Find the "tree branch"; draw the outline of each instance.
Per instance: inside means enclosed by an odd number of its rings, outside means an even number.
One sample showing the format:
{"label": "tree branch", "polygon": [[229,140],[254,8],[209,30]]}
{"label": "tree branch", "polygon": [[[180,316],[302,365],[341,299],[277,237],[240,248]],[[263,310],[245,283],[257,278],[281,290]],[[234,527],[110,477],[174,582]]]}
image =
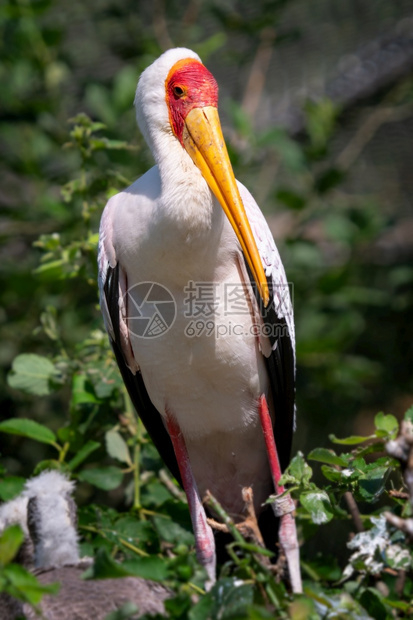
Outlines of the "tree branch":
{"label": "tree branch", "polygon": [[364,531],[364,527],[357,504],[351,492],[348,491],[344,493],[344,498],[354,523],[357,531],[360,532]]}
{"label": "tree branch", "polygon": [[266,76],[270,63],[272,52],[272,48],[276,35],[275,30],[269,27],[262,30],[261,35],[261,40],[251,67],[251,69],[244,93],[242,104],[242,108],[248,115],[251,119],[255,115],[261,98],[265,83]]}
{"label": "tree branch", "polygon": [[336,166],[343,170],[348,170],[360,155],[366,146],[372,139],[382,125],[391,122],[398,122],[412,115],[412,104],[407,104],[394,107],[379,107],[372,112],[351,139],[350,141],[336,159]]}
{"label": "tree branch", "polygon": [[154,8],[153,27],[156,38],[162,50],[165,51],[170,48],[175,47],[169,35],[168,31],[166,18],[165,13],[165,0],[154,0]]}

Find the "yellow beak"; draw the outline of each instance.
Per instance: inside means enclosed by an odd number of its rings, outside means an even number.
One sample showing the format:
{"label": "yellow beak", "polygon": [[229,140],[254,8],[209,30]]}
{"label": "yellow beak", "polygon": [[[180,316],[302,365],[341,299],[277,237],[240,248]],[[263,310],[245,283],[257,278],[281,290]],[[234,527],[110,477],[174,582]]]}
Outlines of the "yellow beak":
{"label": "yellow beak", "polygon": [[239,192],[232,168],[223,136],[217,109],[211,106],[202,108],[193,108],[186,117],[183,138],[184,146],[196,165],[200,170],[209,187],[223,208],[239,240],[244,254],[252,273],[265,307],[269,304],[269,293],[267,281],[256,243]]}

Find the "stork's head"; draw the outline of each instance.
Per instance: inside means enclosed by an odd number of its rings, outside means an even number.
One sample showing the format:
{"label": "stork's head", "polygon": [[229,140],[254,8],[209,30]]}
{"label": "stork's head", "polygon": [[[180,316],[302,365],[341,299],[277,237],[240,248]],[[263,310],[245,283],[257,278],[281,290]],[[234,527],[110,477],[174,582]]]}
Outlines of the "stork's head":
{"label": "stork's head", "polygon": [[175,48],[164,53],[142,73],[137,88],[135,100],[138,125],[158,161],[169,156],[174,157],[171,146],[179,143],[192,159],[225,212],[238,238],[264,303],[268,305],[269,297],[268,286],[262,263],[240,195],[229,158],[218,115],[218,86],[212,75],[193,51],[182,48]]}

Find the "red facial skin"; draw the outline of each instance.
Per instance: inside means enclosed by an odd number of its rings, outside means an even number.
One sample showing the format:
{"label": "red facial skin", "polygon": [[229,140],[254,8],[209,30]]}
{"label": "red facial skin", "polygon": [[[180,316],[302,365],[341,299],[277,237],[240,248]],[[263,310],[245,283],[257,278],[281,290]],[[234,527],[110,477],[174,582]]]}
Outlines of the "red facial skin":
{"label": "red facial skin", "polygon": [[193,108],[200,108],[208,106],[218,107],[218,86],[213,76],[202,63],[194,59],[185,59],[177,62],[170,71],[165,82],[166,94],[166,100],[168,108],[171,125],[173,132],[183,146],[183,136],[184,122],[187,115]]}

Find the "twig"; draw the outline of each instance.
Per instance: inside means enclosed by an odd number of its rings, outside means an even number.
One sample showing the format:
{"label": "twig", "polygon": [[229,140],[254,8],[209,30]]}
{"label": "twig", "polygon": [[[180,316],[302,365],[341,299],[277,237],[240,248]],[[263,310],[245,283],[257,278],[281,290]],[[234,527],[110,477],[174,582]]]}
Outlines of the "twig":
{"label": "twig", "polygon": [[361,532],[364,531],[364,528],[359,509],[355,500],[351,492],[349,491],[344,493],[344,498],[356,528],[357,532]]}
{"label": "twig", "polygon": [[405,500],[409,499],[409,494],[405,492],[401,491],[394,490],[390,490],[389,493],[390,496],[395,498],[397,499],[401,499]]}
{"label": "twig", "polygon": [[227,527],[227,531],[232,534],[235,541],[239,543],[243,543],[244,539],[236,527],[234,522],[228,514],[222,507],[213,495],[212,495],[208,489],[206,492],[204,501],[221,520],[223,524]]}
{"label": "twig", "polygon": [[400,570],[398,574],[398,576],[395,583],[395,590],[398,596],[401,597],[403,596],[403,592],[406,580],[406,571],[404,570]]}
{"label": "twig", "polygon": [[161,469],[159,472],[159,478],[160,480],[171,494],[177,499],[187,504],[187,499],[185,493],[181,489],[176,486],[171,478],[165,469]]}
{"label": "twig", "polygon": [[207,522],[210,526],[213,529],[220,532],[225,533],[229,533],[229,529],[228,529],[227,525],[224,524],[219,522],[212,518],[207,518]]}
{"label": "twig", "polygon": [[182,27],[188,28],[194,24],[197,20],[199,13],[200,7],[200,3],[196,0],[191,0],[188,5],[184,14],[182,21]]}
{"label": "twig", "polygon": [[247,513],[247,517],[244,522],[240,526],[246,527],[247,534],[252,538],[254,542],[260,546],[265,547],[260,529],[258,523],[254,506],[253,497],[253,492],[251,487],[244,487],[242,490],[242,496],[246,506]]}
{"label": "twig", "polygon": [[384,512],[384,516],[389,523],[407,534],[411,538],[413,538],[413,518],[404,519],[392,513],[388,512]]}
{"label": "twig", "polygon": [[343,170],[348,170],[360,155],[366,146],[372,139],[382,125],[391,122],[398,122],[410,116],[411,116],[412,108],[411,104],[408,104],[395,107],[380,107],[373,111],[364,123],[358,130],[347,145],[336,159],[336,166]]}
{"label": "twig", "polygon": [[[244,538],[252,540],[254,544],[260,547],[265,548],[264,542],[259,527],[255,511],[253,500],[253,492],[251,487],[244,487],[242,490],[242,496],[246,506],[247,517],[241,523],[234,523],[234,527],[241,533]],[[229,533],[228,525],[218,522],[214,519],[208,517],[207,521],[212,528],[220,532]]]}
{"label": "twig", "polygon": [[261,98],[265,83],[266,75],[269,68],[272,52],[272,48],[276,35],[275,30],[269,27],[262,30],[261,35],[261,40],[254,59],[246,86],[242,103],[243,110],[252,118],[255,114]]}
{"label": "twig", "polygon": [[[245,550],[253,553],[259,555],[261,563],[264,561],[264,565],[268,566],[267,558],[271,557],[273,553],[266,549],[262,541],[262,537],[258,527],[253,504],[248,506],[247,509],[250,513],[244,521],[240,523],[235,523],[225,510],[211,493],[207,490],[204,501],[218,516],[223,523],[218,522],[214,519],[208,519],[209,525],[215,529],[232,535],[235,542]],[[243,498],[245,494],[248,503],[253,501],[252,488],[243,488]],[[245,540],[249,538],[253,540],[251,544]],[[258,534],[255,530],[258,530]]]}

